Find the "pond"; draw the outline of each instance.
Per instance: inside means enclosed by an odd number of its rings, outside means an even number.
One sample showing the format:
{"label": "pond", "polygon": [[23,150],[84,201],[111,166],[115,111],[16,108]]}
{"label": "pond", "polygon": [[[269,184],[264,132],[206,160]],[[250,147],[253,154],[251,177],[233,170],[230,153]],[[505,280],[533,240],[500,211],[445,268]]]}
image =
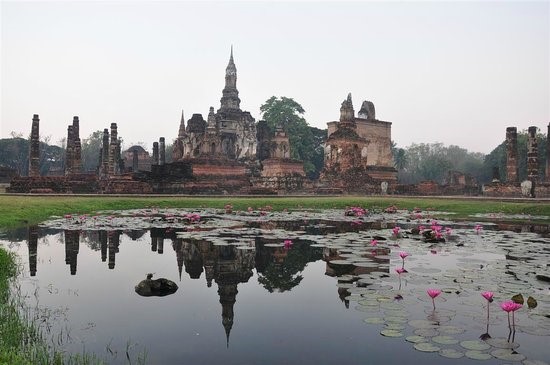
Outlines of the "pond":
{"label": "pond", "polygon": [[[37,319],[49,343],[71,353],[91,352],[111,364],[139,363],[144,357],[148,364],[298,364],[421,363],[428,364],[475,363],[496,364],[507,363],[544,364],[550,360],[550,242],[547,225],[508,225],[486,222],[456,222],[444,212],[366,211],[359,208],[344,210],[273,212],[268,207],[236,212],[229,205],[225,210],[203,209],[192,210],[152,209],[111,212],[95,216],[66,215],[25,230],[5,232],[0,237],[0,245],[18,253],[24,268],[16,289],[26,298],[30,314]],[[134,287],[149,274],[176,282],[178,290],[165,296],[140,296]],[[509,314],[501,308],[501,303],[514,297],[524,305]],[[495,294],[491,303],[480,294],[487,290]],[[435,289],[433,302],[427,289]]]}

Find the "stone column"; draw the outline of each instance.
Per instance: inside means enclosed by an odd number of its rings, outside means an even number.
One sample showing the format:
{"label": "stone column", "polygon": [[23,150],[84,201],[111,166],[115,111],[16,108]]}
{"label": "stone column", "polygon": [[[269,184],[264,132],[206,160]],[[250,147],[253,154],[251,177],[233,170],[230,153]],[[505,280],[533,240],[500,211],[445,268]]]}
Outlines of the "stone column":
{"label": "stone column", "polygon": [[138,170],[138,153],[136,149],[133,150],[132,170],[133,172],[137,172]]}
{"label": "stone column", "polygon": [[28,176],[33,177],[40,176],[40,153],[39,130],[39,117],[38,113],[33,115],[32,123],[31,136],[29,152],[29,169]]}
{"label": "stone column", "polygon": [[73,120],[73,158],[72,173],[80,173],[82,169],[81,146],[81,141],[79,135],[79,117],[74,115]]}
{"label": "stone column", "polygon": [[66,153],[65,156],[65,175],[67,175],[72,174],[73,170],[74,145],[74,129],[72,125],[69,125],[67,129]]}
{"label": "stone column", "polygon": [[549,183],[550,183],[550,124],[549,122],[547,129],[547,133],[546,158],[546,182]]}
{"label": "stone column", "polygon": [[518,165],[517,158],[518,154],[517,149],[517,127],[508,127],[506,130],[506,146],[507,160],[506,164],[507,180],[508,183],[514,183],[518,181]]}
{"label": "stone column", "polygon": [[114,175],[116,174],[117,166],[116,156],[118,140],[117,131],[117,124],[115,123],[111,123],[110,143],[109,148],[109,160],[108,171],[109,175]]}
{"label": "stone column", "polygon": [[165,163],[165,139],[164,137],[160,137],[159,142],[159,165],[164,165]]}
{"label": "stone column", "polygon": [[102,143],[102,149],[101,147],[102,153],[101,157],[102,159],[100,169],[100,175],[105,177],[108,173],[109,169],[109,131],[106,127],[103,132]]}
{"label": "stone column", "polygon": [[154,142],[153,145],[153,165],[158,165],[159,163],[159,144],[158,142]]}
{"label": "stone column", "polygon": [[537,131],[537,127],[531,125],[528,129],[528,134],[527,157],[527,177],[534,185],[538,178],[538,147],[536,135]]}

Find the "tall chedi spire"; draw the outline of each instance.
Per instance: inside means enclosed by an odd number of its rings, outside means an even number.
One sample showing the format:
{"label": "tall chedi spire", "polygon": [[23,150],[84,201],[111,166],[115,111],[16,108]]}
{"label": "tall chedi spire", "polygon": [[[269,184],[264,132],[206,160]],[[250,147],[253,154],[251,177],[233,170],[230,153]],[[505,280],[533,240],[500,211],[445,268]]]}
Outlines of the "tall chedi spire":
{"label": "tall chedi spire", "polygon": [[231,45],[231,50],[229,62],[226,68],[225,82],[225,86],[222,92],[221,105],[220,111],[221,110],[223,111],[229,109],[233,109],[240,110],[240,100],[238,96],[238,91],[236,87],[237,76],[237,72],[233,57],[233,48]]}
{"label": "tall chedi spire", "polygon": [[182,110],[181,118],[180,123],[178,134],[178,139],[181,139],[185,137],[186,132],[185,127],[186,129],[184,115],[184,111]]}

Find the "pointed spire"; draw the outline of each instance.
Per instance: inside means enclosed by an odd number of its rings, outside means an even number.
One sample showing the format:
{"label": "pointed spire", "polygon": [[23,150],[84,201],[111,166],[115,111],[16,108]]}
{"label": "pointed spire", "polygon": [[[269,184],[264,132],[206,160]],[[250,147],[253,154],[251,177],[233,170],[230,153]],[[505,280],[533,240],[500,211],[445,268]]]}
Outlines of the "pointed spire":
{"label": "pointed spire", "polygon": [[234,63],[233,58],[233,45],[231,45],[230,58],[230,63]]}
{"label": "pointed spire", "polygon": [[178,139],[182,139],[185,135],[185,125],[184,112],[182,108],[182,111],[180,123],[178,134]]}
{"label": "pointed spire", "polygon": [[[226,74],[231,74],[235,75],[236,73],[236,69],[233,56],[233,46],[231,45],[230,57],[227,68],[226,69]],[[232,73],[228,71],[233,71]]]}

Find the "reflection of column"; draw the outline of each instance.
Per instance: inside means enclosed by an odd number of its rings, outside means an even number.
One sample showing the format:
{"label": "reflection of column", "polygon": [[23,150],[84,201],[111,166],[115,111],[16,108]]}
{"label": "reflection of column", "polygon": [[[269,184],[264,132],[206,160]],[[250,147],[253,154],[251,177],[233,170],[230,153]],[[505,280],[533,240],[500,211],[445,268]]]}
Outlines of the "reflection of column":
{"label": "reflection of column", "polygon": [[109,269],[113,269],[115,268],[115,264],[116,254],[118,252],[120,240],[120,235],[118,231],[111,231],[109,232],[108,253],[108,265]]}
{"label": "reflection of column", "polygon": [[184,260],[182,246],[182,239],[175,239],[172,246],[175,252],[176,252],[177,262],[178,269],[179,279],[181,282],[181,278],[183,269]]}
{"label": "reflection of column", "polygon": [[99,239],[101,247],[101,258],[102,262],[105,262],[107,258],[108,238],[107,232],[105,231],[99,231]]}
{"label": "reflection of column", "polygon": [[71,275],[76,275],[77,269],[77,258],[79,251],[79,231],[69,230],[65,230],[65,261],[70,267],[70,271]]}
{"label": "reflection of column", "polygon": [[203,269],[203,265],[202,256],[195,243],[189,242],[184,241],[182,247],[182,253],[184,261],[185,270],[189,275],[191,279],[196,279],[200,278]]}
{"label": "reflection of column", "polygon": [[150,232],[151,240],[151,251],[156,252],[157,250],[157,238],[155,234],[153,229],[152,228]]}
{"label": "reflection of column", "polygon": [[28,244],[29,260],[29,264],[30,276],[35,276],[37,271],[37,250],[38,234],[38,230],[37,226],[31,226],[28,230]]}
{"label": "reflection of column", "polygon": [[157,237],[157,253],[159,254],[163,254],[163,250],[164,238],[160,237]]}

